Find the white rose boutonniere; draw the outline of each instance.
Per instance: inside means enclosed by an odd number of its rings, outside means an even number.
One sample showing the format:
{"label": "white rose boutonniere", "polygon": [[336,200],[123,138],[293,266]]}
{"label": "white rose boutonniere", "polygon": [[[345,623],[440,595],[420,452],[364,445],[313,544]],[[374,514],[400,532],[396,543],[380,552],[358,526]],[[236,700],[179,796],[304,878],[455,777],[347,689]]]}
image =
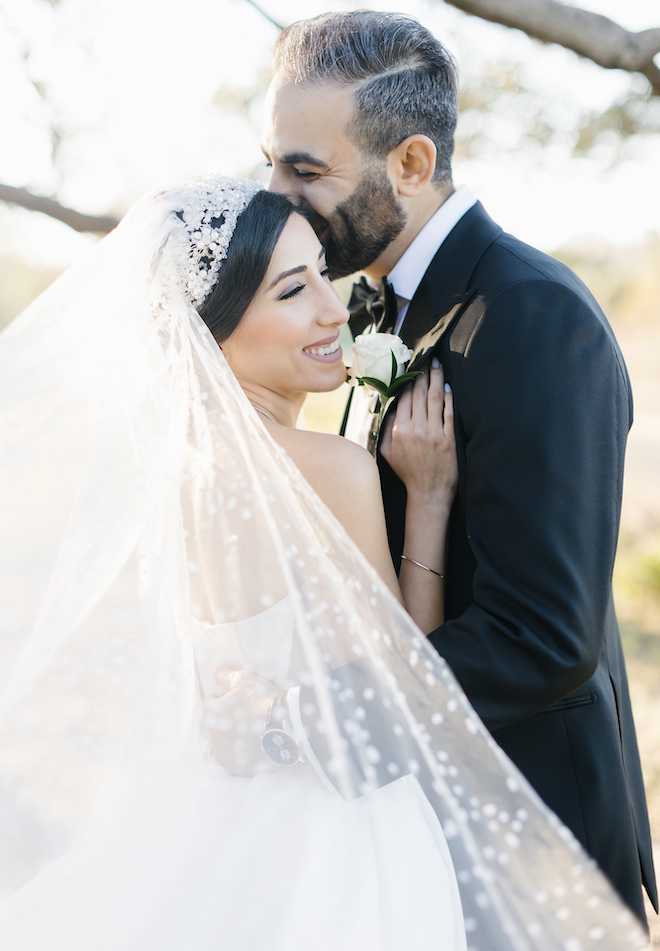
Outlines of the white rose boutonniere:
{"label": "white rose boutonniere", "polygon": [[348,383],[353,386],[363,386],[379,393],[383,406],[411,380],[417,376],[419,371],[410,373],[406,372],[406,366],[413,353],[398,336],[386,333],[363,333],[356,337],[352,348],[354,357],[352,366],[348,371]]}

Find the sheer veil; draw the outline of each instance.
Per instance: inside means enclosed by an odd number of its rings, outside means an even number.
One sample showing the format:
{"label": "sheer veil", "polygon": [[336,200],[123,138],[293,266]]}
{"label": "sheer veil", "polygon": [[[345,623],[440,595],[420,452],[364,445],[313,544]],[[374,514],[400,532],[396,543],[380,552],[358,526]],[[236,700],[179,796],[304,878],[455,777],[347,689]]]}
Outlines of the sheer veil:
{"label": "sheer veil", "polygon": [[[214,663],[213,638],[258,615],[283,628],[287,648],[275,662],[256,645],[243,665],[284,689],[302,684],[316,723],[315,749],[334,796],[350,801],[406,775],[415,777],[439,819],[455,865],[471,951],[624,949],[646,946],[641,929],[595,866],[492,741],[452,675],[253,411],[187,294],[180,260],[190,261],[190,229],[179,214],[222,185],[247,205],[257,186],[217,178],[144,197],[84,261],[67,272],[0,336],[0,624],[0,922],[0,944],[9,951],[20,948],[20,924],[35,914],[56,916],[65,937],[68,917],[100,927],[116,903],[136,900],[123,892],[121,861],[115,851],[118,830],[135,830],[141,845],[131,860],[138,864],[149,849],[177,848],[200,788],[223,769],[212,761],[200,730],[202,692]],[[43,937],[43,948],[73,947],[51,934]],[[235,735],[249,728],[236,713]]]}

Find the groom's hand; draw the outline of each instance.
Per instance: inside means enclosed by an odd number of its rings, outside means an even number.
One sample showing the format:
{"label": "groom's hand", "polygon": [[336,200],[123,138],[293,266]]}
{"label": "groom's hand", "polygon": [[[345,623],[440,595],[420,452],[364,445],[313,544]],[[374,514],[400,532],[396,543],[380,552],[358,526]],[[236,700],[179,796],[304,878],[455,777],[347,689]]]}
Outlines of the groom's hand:
{"label": "groom's hand", "polygon": [[208,697],[204,700],[201,732],[210,745],[212,756],[233,775],[248,777],[280,768],[264,754],[261,743],[270,707],[278,691],[274,684],[242,671],[220,666],[213,673],[221,695]]}

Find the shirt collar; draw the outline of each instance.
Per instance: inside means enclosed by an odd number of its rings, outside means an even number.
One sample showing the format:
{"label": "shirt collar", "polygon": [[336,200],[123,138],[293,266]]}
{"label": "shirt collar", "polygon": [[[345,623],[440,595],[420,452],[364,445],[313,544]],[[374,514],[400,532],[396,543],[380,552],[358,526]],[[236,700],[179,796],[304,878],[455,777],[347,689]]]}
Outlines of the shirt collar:
{"label": "shirt collar", "polygon": [[466,186],[461,186],[445,201],[415,237],[388,276],[388,280],[393,286],[400,301],[411,301],[420,283],[439,247],[467,211],[476,203],[476,199]]}

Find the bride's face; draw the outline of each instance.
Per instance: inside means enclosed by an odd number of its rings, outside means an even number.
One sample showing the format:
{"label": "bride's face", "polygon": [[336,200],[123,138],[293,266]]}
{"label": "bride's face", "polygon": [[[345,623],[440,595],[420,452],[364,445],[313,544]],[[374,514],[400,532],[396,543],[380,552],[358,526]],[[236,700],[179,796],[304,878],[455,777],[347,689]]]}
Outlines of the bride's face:
{"label": "bride's face", "polygon": [[328,278],[324,250],[310,225],[300,214],[292,213],[276,245],[265,278],[236,330],[222,346],[223,352],[240,383],[283,395],[327,391],[337,388],[347,377],[338,340],[339,329],[349,317]]}

